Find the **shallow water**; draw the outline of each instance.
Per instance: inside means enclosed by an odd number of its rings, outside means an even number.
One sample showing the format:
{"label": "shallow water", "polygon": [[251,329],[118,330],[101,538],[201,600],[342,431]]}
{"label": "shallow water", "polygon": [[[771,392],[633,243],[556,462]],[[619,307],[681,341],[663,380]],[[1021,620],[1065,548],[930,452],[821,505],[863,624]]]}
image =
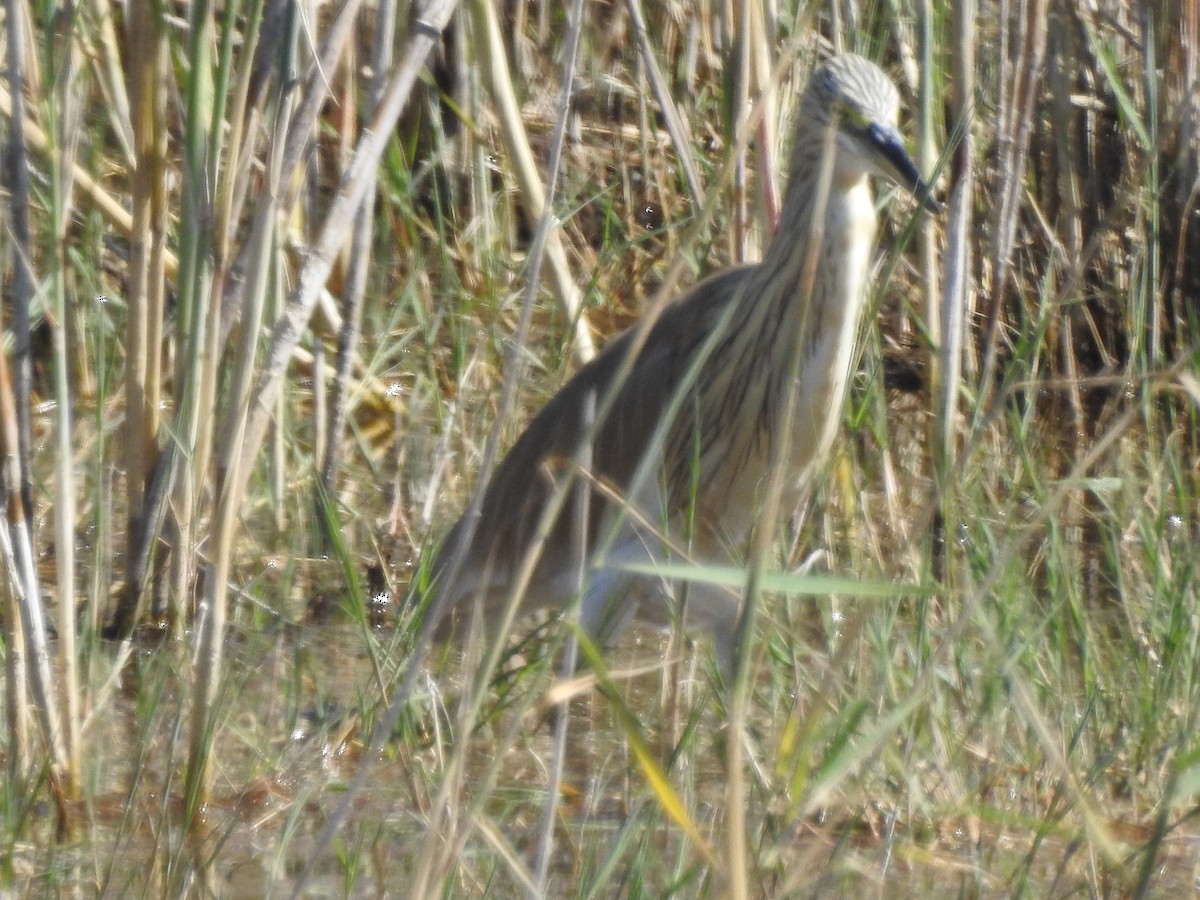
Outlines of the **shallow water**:
{"label": "shallow water", "polygon": [[[215,787],[198,846],[184,841],[182,775],[187,749],[186,668],[170,645],[138,651],[125,669],[119,694],[91,724],[79,837],[55,846],[49,809],[34,808],[27,840],[12,847],[12,885],[22,893],[103,896],[205,894],[242,898],[287,895],[301,884],[305,896],[406,896],[426,863],[449,896],[523,896],[519,874],[533,868],[552,752],[551,722],[542,706],[521,710],[527,688],[501,680],[493,688],[483,721],[465,741],[455,730],[456,703],[465,686],[454,674],[421,680],[418,699],[367,774],[362,790],[347,790],[363,762],[364,744],[397,669],[390,632],[342,623],[260,630],[235,628],[228,639],[225,714],[214,744]],[[1069,826],[1050,830],[1036,815],[989,821],[985,813],[1008,805],[946,806],[935,816],[913,804],[919,768],[910,787],[866,777],[849,782],[816,812],[802,817],[772,768],[772,722],[751,722],[748,746],[753,770],[747,810],[761,889],[767,896],[1008,896],[1123,895],[1135,884],[1140,858],[1134,851],[1152,838],[1151,819],[1115,809],[1108,827],[1123,842],[1117,859],[1105,861],[1095,845]],[[654,795],[611,703],[590,691],[569,702],[570,727],[551,871],[551,896],[620,896],[721,894],[714,876]],[[641,733],[703,836],[718,854],[724,842],[726,749],[722,715],[695,653],[684,652],[676,681],[655,670],[622,682],[624,699],[641,723]],[[1159,896],[1200,887],[1200,836],[1182,827],[1166,836],[1156,856],[1152,893]],[[668,651],[664,635],[636,632],[609,658],[614,670],[644,666]],[[467,747],[461,785],[442,808],[437,798],[456,748]],[[343,802],[349,809],[332,847],[318,853],[325,824]]]}

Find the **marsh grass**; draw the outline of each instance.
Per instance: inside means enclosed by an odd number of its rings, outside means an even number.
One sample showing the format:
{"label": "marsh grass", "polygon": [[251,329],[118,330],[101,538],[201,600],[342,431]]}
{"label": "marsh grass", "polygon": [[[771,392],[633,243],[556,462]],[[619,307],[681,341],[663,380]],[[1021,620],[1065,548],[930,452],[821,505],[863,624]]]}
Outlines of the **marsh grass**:
{"label": "marsh grass", "polygon": [[[584,5],[570,116],[556,121],[567,22],[557,3],[473,4],[457,12],[408,102],[401,72],[421,66],[430,37],[386,5],[278,9],[254,3],[180,9],[94,1],[68,8],[9,4],[5,44],[7,71],[24,74],[23,107],[6,87],[0,103],[15,153],[7,156],[5,362],[0,381],[6,511],[0,890],[28,895],[859,896],[1152,896],[1195,891],[1198,873],[1200,452],[1197,22],[1192,7],[1078,9],[1065,3],[969,7],[853,6],[713,9]],[[486,457],[504,447],[585,356],[667,293],[757,252],[770,230],[791,102],[810,65],[832,46],[864,50],[897,74],[928,165],[940,167],[947,217],[915,227],[901,198],[883,213],[878,274],[840,445],[800,516],[782,514],[765,562],[763,599],[735,721],[703,645],[642,630],[568,679],[558,659],[569,629],[518,627],[458,653],[437,647],[401,693],[420,624],[425,549],[467,503]],[[558,220],[541,281],[530,282],[542,191]],[[353,164],[369,116],[404,111]],[[559,179],[544,186],[555,127],[567,128]],[[482,61],[493,14],[504,56]]]}

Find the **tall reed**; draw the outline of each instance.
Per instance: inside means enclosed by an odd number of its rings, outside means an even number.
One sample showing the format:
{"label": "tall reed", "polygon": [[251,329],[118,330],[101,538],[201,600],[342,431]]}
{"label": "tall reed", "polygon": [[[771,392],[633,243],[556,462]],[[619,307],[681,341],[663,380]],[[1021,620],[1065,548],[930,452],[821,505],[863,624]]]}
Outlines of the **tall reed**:
{"label": "tall reed", "polygon": [[[5,26],[5,346],[0,368],[4,698],[3,889],[62,883],[179,890],[228,873],[248,820],[265,847],[263,893],[325,889],[334,870],[348,893],[403,883],[433,893],[750,895],[877,890],[1044,893],[1047,868],[1069,889],[1116,896],[1169,889],[1196,796],[1197,524],[1200,519],[1198,346],[1200,147],[1200,15],[1193,4],[1088,8],[1062,2],[931,4],[584,4],[571,18],[553,2],[278,5],[88,1],[75,5],[9,3]],[[491,636],[456,703],[440,704],[458,669],[421,641],[415,608],[382,634],[367,627],[361,587],[368,564],[395,596],[423,578],[421,551],[468,499],[533,410],[595,349],[709,271],[755,257],[774,222],[792,98],[814,62],[840,48],[877,58],[903,86],[920,164],[937,177],[948,213],[913,235],[891,214],[880,233],[881,270],[839,451],[799,517],[784,509],[745,572],[676,572],[752,587],[744,641],[755,650],[731,695],[711,691],[683,636],[569,677],[535,644]],[[292,769],[310,719],[337,751],[311,769]],[[354,652],[341,654],[321,608],[352,609]],[[79,866],[115,830],[120,866]],[[546,695],[564,712],[550,735],[536,724]],[[359,653],[364,664],[347,689],[330,671]],[[276,662],[260,683],[247,646]]]}

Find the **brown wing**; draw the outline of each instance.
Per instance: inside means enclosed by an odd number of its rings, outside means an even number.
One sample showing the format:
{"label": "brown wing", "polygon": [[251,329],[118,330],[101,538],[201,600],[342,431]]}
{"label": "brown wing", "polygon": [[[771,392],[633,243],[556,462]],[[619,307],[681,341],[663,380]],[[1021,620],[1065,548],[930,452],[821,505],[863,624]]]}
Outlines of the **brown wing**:
{"label": "brown wing", "polygon": [[[589,394],[600,404],[631,349],[636,326],[613,340],[602,352],[573,376],[533,419],[496,470],[486,490],[475,535],[454,585],[440,584],[437,589],[450,591],[449,607],[463,596],[480,589],[481,570],[488,569],[487,584],[501,588],[508,580],[532,539],[543,508],[553,492],[556,474],[565,473],[587,430],[583,411]],[[628,485],[644,455],[656,427],[690,365],[693,353],[705,340],[751,267],[729,269],[703,282],[668,307],[655,325],[609,412],[599,427],[593,449],[594,478],[620,491]],[[571,557],[570,514],[564,510],[555,523],[534,582],[548,579]],[[466,521],[460,518],[448,534],[431,571],[439,580],[466,531]],[[594,538],[608,498],[594,489],[590,505],[592,516],[589,533]]]}

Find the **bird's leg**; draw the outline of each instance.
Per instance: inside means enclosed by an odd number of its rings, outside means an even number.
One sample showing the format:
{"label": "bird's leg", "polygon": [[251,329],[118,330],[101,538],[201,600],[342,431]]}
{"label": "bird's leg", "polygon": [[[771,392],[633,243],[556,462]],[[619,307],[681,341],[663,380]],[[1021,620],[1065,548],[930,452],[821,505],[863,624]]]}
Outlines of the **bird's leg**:
{"label": "bird's leg", "polygon": [[737,626],[742,605],[740,595],[728,587],[697,581],[688,585],[686,596],[686,605],[683,611],[684,623],[689,630],[698,630],[706,632],[711,636],[715,658],[724,679],[728,684],[735,670],[737,647]]}
{"label": "bird's leg", "polygon": [[639,598],[635,589],[635,577],[619,568],[609,565],[592,572],[584,591],[580,611],[579,622],[581,630],[599,647],[605,647],[616,641],[638,612]]}

